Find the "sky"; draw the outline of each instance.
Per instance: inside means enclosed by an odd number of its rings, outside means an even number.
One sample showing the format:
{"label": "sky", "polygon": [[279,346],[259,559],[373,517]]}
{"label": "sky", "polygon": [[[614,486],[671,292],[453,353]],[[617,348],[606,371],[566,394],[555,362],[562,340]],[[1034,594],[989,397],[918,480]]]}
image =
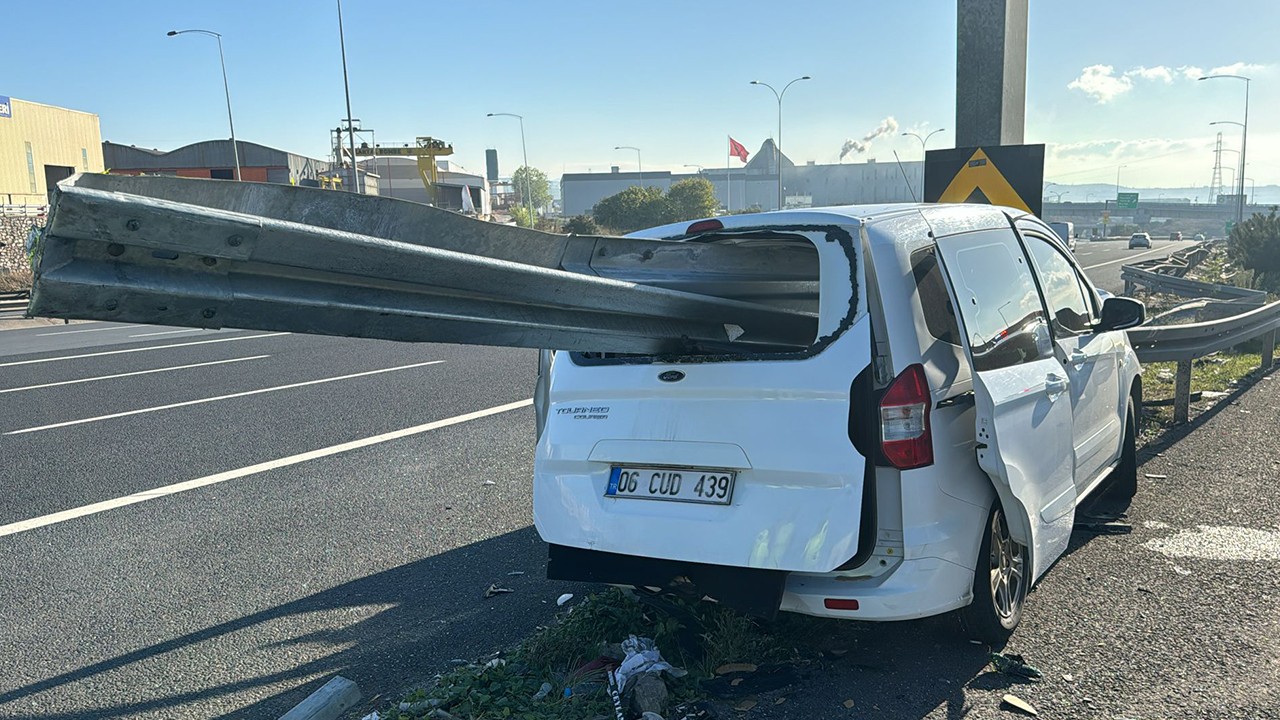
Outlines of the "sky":
{"label": "sky", "polygon": [[[485,117],[491,111],[522,114],[529,162],[555,180],[564,172],[607,172],[609,168],[690,171],[685,165],[725,167],[728,135],[755,151],[778,132],[777,100],[753,79],[779,88],[802,75],[783,98],[783,151],[796,162],[848,162],[920,159],[921,142],[901,132],[931,133],[929,149],[954,146],[956,0],[760,2],[753,0],[651,0],[647,2],[495,0],[483,3],[397,0],[344,0],[343,10],[352,115],[382,143],[407,142],[425,134],[452,142],[460,166],[483,175],[485,148],[497,148],[504,177],[521,164],[520,124],[512,117]],[[196,28],[221,32],[237,138],[320,158],[331,157],[329,133],[346,116],[336,0],[65,0],[6,6],[7,28],[40,28],[39,32],[7,32],[0,67],[0,94],[97,113],[105,140],[167,150],[200,140],[229,137],[217,43],[199,34],[166,37],[166,31]],[[1280,45],[1274,39],[1280,8],[1276,0],[1227,0],[1214,4],[1176,0],[1030,0],[1026,143],[1047,143],[1046,180],[1063,184],[1114,183],[1127,187],[1206,186],[1211,178],[1215,135],[1222,129],[1225,148],[1240,149],[1240,127],[1208,123],[1244,119],[1245,82],[1194,79],[1204,72],[1240,72],[1251,77],[1246,177],[1260,186],[1280,182]],[[1237,155],[1226,153],[1222,164],[1235,168]]]}

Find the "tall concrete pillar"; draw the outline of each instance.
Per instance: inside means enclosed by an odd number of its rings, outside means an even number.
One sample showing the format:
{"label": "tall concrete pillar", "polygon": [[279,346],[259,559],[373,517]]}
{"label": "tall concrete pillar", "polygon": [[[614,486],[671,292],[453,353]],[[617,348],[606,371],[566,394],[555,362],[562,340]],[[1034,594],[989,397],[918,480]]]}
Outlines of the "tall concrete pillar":
{"label": "tall concrete pillar", "polygon": [[1024,144],[1028,0],[957,0],[956,138],[956,147]]}

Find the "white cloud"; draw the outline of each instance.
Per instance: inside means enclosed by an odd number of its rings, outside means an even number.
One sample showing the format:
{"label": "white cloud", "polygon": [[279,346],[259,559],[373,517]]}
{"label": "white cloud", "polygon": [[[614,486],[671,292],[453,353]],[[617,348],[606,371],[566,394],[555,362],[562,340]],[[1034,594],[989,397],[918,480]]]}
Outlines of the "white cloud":
{"label": "white cloud", "polygon": [[1236,75],[1257,73],[1267,70],[1269,66],[1257,64],[1241,62],[1238,62],[1228,65],[1211,68],[1206,74],[1236,74]]}
{"label": "white cloud", "polygon": [[1173,83],[1173,75],[1174,71],[1167,67],[1163,66],[1148,67],[1138,66],[1138,67],[1127,71],[1123,74],[1127,77],[1139,77],[1145,80],[1159,80],[1167,84]]}
{"label": "white cloud", "polygon": [[1100,64],[1092,65],[1083,69],[1080,76],[1068,84],[1068,88],[1079,90],[1091,96],[1100,104],[1104,104],[1134,89],[1135,81],[1161,82],[1168,85],[1179,79],[1196,80],[1206,75],[1221,74],[1241,75],[1267,72],[1272,66],[1243,62],[1211,68],[1208,72],[1198,66],[1184,65],[1173,68],[1161,65],[1150,67],[1138,66],[1117,75],[1113,66]]}
{"label": "white cloud", "polygon": [[1099,64],[1084,68],[1080,76],[1068,84],[1068,89],[1078,89],[1094,98],[1100,104],[1104,104],[1131,90],[1133,86],[1132,80],[1126,76],[1116,76],[1113,66]]}

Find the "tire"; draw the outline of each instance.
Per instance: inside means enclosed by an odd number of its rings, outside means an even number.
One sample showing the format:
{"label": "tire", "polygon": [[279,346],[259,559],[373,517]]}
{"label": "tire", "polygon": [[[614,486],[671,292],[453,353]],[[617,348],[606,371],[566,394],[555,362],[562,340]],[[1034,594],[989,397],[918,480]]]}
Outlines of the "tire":
{"label": "tire", "polygon": [[1003,646],[1016,628],[1021,618],[1030,584],[1028,556],[1027,549],[1011,538],[1002,508],[997,500],[992,509],[985,527],[973,584],[973,602],[961,612],[961,620],[970,638],[980,640],[996,647]]}
{"label": "tire", "polygon": [[1137,494],[1138,482],[1136,443],[1137,425],[1136,410],[1134,402],[1131,398],[1128,403],[1125,428],[1120,460],[1108,480],[1108,495],[1117,499],[1130,500]]}

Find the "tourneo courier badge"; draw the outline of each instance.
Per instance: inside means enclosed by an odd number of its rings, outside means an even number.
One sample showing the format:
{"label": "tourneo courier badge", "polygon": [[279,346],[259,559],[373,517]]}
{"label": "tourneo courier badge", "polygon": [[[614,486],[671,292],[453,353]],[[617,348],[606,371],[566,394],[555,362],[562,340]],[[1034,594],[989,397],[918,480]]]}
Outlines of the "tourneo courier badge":
{"label": "tourneo courier badge", "polygon": [[658,374],[658,380],[665,382],[677,382],[684,379],[685,375],[682,371],[674,370],[669,370]]}

